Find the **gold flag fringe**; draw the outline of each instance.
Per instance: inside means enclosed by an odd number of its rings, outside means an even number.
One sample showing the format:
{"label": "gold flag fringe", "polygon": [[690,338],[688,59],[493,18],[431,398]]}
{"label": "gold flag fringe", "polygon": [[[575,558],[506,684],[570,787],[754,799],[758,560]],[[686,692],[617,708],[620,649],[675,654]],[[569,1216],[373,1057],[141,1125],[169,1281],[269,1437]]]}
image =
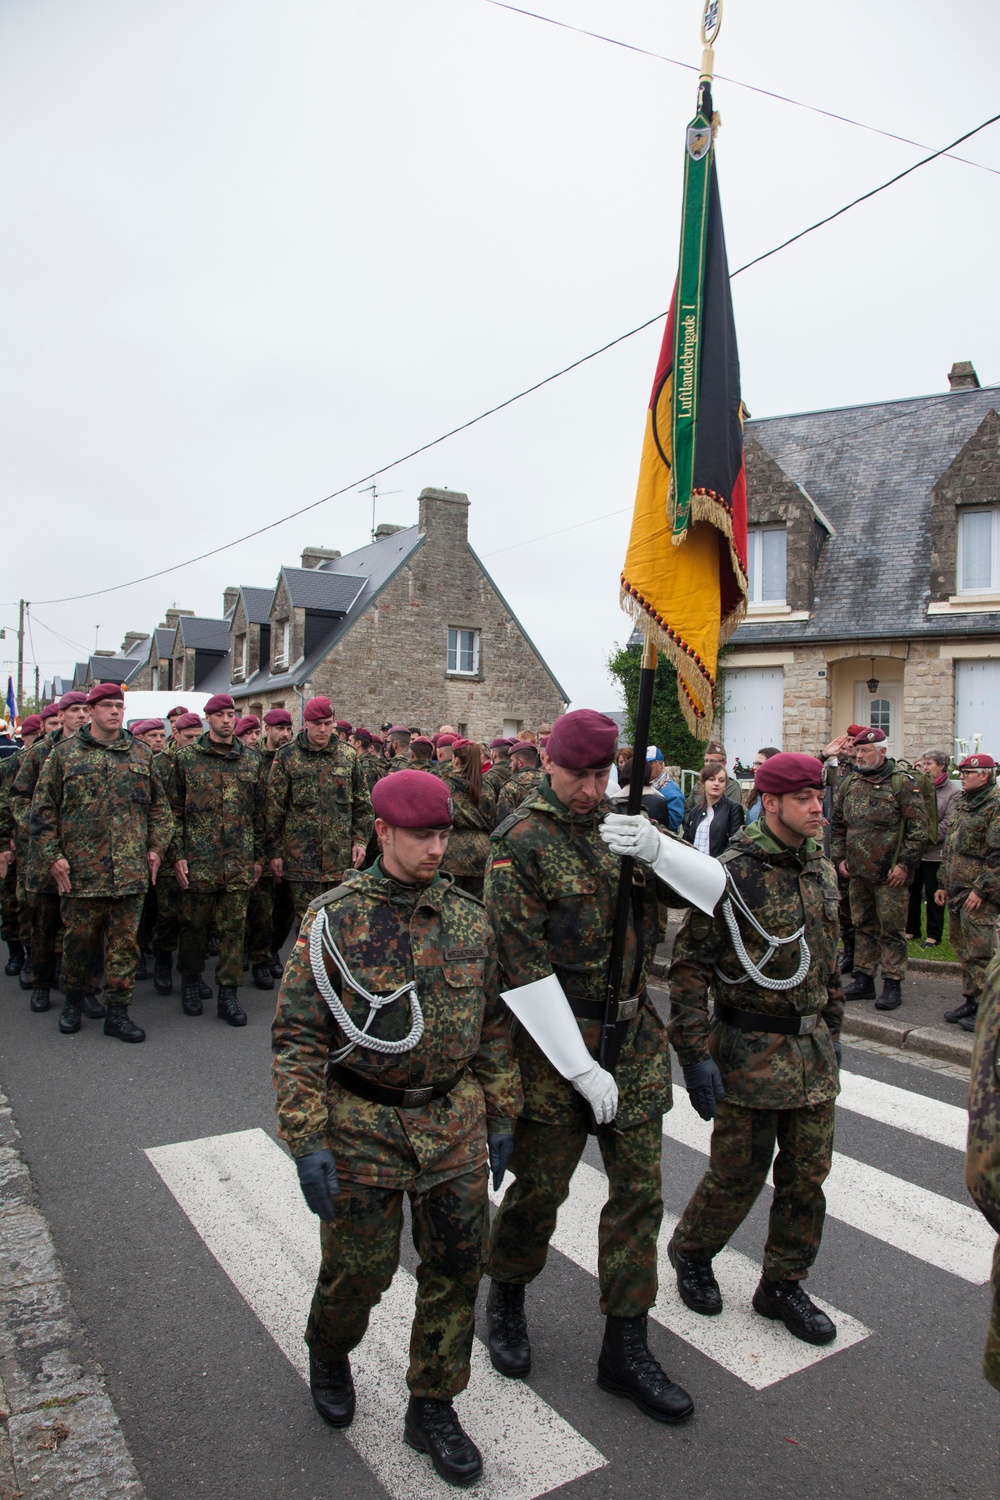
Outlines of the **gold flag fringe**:
{"label": "gold flag fringe", "polygon": [[629,615],[640,634],[670,660],[677,672],[680,689],[679,703],[687,725],[696,738],[707,741],[711,736],[715,707],[715,682],[691,648],[684,643],[666,623],[652,613],[650,606],[632,591],[623,574],[621,582],[620,600],[623,610]]}

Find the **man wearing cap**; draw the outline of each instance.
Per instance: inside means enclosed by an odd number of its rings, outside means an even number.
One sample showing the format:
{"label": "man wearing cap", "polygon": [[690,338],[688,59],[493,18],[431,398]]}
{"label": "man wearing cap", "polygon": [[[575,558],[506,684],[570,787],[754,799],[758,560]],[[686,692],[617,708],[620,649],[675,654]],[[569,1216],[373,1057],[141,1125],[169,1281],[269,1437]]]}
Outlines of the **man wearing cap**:
{"label": "man wearing cap", "polygon": [[137,931],[147,886],[154,881],[173,830],[173,820],[150,750],[122,728],[126,702],[120,684],[95,684],[86,700],[92,720],[70,737],[61,739],[44,763],[32,801],[29,827],[39,866],[49,871],[60,892],[64,937],[62,981],[65,1003],[58,1025],[61,1033],[72,1034],[80,1030],[84,997],[103,961],[106,978],[105,1034],[130,1043],[143,1042],[146,1033],[127,1014],[134,986]]}
{"label": "man wearing cap", "polygon": [[902,1004],[901,985],[907,962],[905,927],[910,883],[929,841],[928,817],[922,794],[913,777],[896,768],[895,760],[886,756],[886,736],[880,728],[864,728],[854,739],[856,770],[843,781],[834,798],[830,855],[842,876],[849,879],[850,908],[855,930],[854,975],[845,989],[845,1000],[875,999],[875,969],[881,964],[883,987],[875,1008],[892,1011]]}
{"label": "man wearing cap", "polygon": [[[851,724],[845,734],[834,739],[819,754],[824,766],[824,815],[826,822],[824,830],[824,852],[830,856],[834,799],[838,790],[855,768],[856,760],[854,737],[862,732],[865,726]],[[850,880],[837,868],[839,897],[838,913],[843,954],[840,966],[841,974],[851,974],[854,968],[855,934],[850,908]]]}
{"label": "man wearing cap", "polygon": [[172,757],[166,788],[177,825],[173,847],[175,878],[183,893],[179,930],[178,963],[182,980],[182,1009],[189,1017],[202,1014],[202,983],[210,927],[214,924],[220,949],[216,968],[218,1017],[232,1026],[245,1026],[247,1018],[237,996],[243,969],[243,942],[249,893],[260,875],[263,856],[263,789],[260,756],[235,738],[236,711],[232,698],[221,693],[210,698],[204,708],[209,730]]}
{"label": "man wearing cap", "polygon": [[[835,870],[821,852],[823,789],[821,761],[809,755],[777,753],[756,770],[756,786],[764,804],[761,818],[739,832],[720,859],[729,881],[713,916],[690,910],[675,941],[669,973],[671,1039],[682,1064],[691,1102],[703,1119],[714,1119],[709,1167],[683,1213],[668,1248],[683,1302],[697,1314],[719,1314],[723,1299],[711,1264],[749,1213],[764,1184],[777,1143],[772,1204],[761,1280],[753,1296],[753,1308],[808,1343],[825,1344],[837,1336],[835,1326],[800,1287],[818,1253],[825,1209],[822,1186],[832,1163],[835,1099],[839,1091],[839,1042],[844,995],[838,966],[837,891]],[[742,941],[737,951],[727,918],[736,924]]]}
{"label": "man wearing cap", "polygon": [[177,739],[177,730],[181,719],[189,719],[197,716],[192,714],[182,705],[177,705],[167,713],[166,720],[169,733],[163,752],[172,756],[182,746]]}
{"label": "man wearing cap", "polygon": [[646,760],[650,769],[646,785],[661,795],[667,803],[669,829],[675,832],[679,830],[683,822],[685,810],[685,800],[680,786],[666,774],[663,751],[655,744],[647,748]]}
{"label": "man wearing cap", "polygon": [[357,727],[349,741],[357,756],[367,790],[369,794],[377,781],[385,774],[385,766],[380,754],[381,738],[365,728]]}
{"label": "man wearing cap", "polygon": [[487,1222],[487,1159],[500,1186],[522,1097],[510,1044],[510,1020],[497,994],[495,940],[482,905],[438,873],[451,825],[450,798],[438,779],[406,769],[379,781],[372,794],[381,853],[371,870],[348,873],[343,884],[311,902],[284,975],[272,1034],[279,1132],[294,1156],[306,1202],[321,1219],[322,1263],[305,1336],[310,1352],[310,1387],[319,1414],[335,1428],[350,1425],[356,1406],[349,1357],[365,1335],[371,1310],[387,1290],[398,1265],[404,1194],[410,1199],[413,1240],[420,1260],[407,1382],[410,1393],[403,1438],[412,1448],[429,1453],[438,1475],[454,1484],[472,1483],[482,1471],[481,1456],[461,1428],[451,1401],[468,1384],[476,1302]]}
{"label": "man wearing cap", "polygon": [[[279,955],[291,929],[294,913],[288,881],[276,882],[269,865],[265,865],[259,880],[250,893],[246,925],[246,944],[255,987],[264,990],[272,989],[274,980],[282,975],[282,963]],[[261,778],[266,792],[271,767],[278,750],[293,738],[293,727],[290,713],[282,708],[274,708],[264,714],[264,737],[257,747],[261,762]]]}
{"label": "man wearing cap", "polygon": [[434,748],[433,742],[427,737],[419,735],[411,738],[410,745],[410,769],[436,774],[436,769],[432,763]]}
{"label": "man wearing cap", "polygon": [[511,775],[498,795],[496,817],[498,826],[523,802],[535,794],[540,786],[543,774],[538,748],[529,742],[513,741],[510,746],[509,761]]}
{"label": "man wearing cap", "polygon": [[[159,892],[167,882],[162,879],[162,861],[160,886],[150,881],[143,904],[137,935],[138,956],[135,977],[136,983],[148,979],[146,955],[152,946],[152,939],[157,920]],[[150,749],[155,765],[158,757],[162,754],[166,739],[166,729],[164,721],[160,719],[139,720],[128,727],[131,734]],[[161,768],[157,767],[158,774],[163,778]]]}
{"label": "man wearing cap", "polygon": [[454,746],[459,736],[452,731],[448,730],[438,734],[435,740],[438,771],[451,768],[451,764],[454,758]]}
{"label": "man wearing cap", "polygon": [[946,1020],[971,1033],[976,1030],[976,1018],[988,968],[997,951],[997,923],[1000,918],[1000,800],[996,788],[996,762],[991,755],[976,752],[960,762],[961,795],[952,803],[952,818],[945,839],[939,886],[934,898],[938,906],[949,906],[949,937],[962,966],[962,1004],[944,1015]]}
{"label": "man wearing cap", "polygon": [[387,772],[395,772],[406,769],[413,769],[409,750],[411,736],[408,728],[397,724],[390,727],[386,737]]}
{"label": "man wearing cap", "polygon": [[0,887],[0,903],[2,907],[2,924],[0,937],[8,946],[8,961],[3,972],[10,977],[21,974],[24,968],[30,943],[30,913],[19,868],[26,852],[22,849],[19,860],[15,839],[16,827],[10,805],[10,789],[23,756],[41,735],[43,723],[38,715],[29,715],[22,720],[20,730],[21,746],[0,764]]}
{"label": "man wearing cap", "polygon": [[[174,865],[174,850],[172,846],[165,856],[159,872],[156,890],[156,921],[151,938],[154,958],[153,984],[157,994],[168,995],[172,993],[173,956],[179,942],[182,893],[176,879]],[[161,751],[154,758],[154,765],[166,790],[172,756],[179,750],[198,739],[204,729],[200,715],[175,711],[172,723],[172,733]],[[199,987],[201,1000],[211,999],[212,990],[201,981]]]}
{"label": "man wearing cap", "polygon": [[300,920],[311,900],[340,883],[345,873],[362,864],[373,821],[367,789],[355,752],[335,735],[333,709],[327,697],[316,697],[305,703],[303,728],[293,741],[280,748],[274,759],[268,781],[265,822],[267,851],[273,876],[278,881],[288,881],[294,911]]}
{"label": "man wearing cap", "polygon": [[342,719],[335,721],[335,728],[337,735],[341,742],[349,744],[353,731],[353,727],[349,721]]}
{"label": "man wearing cap", "polygon": [[489,758],[491,762],[490,770],[484,774],[483,783],[492,792],[494,800],[498,799],[501,791],[511,777],[512,769],[509,758],[510,751],[513,741],[506,738],[495,738],[489,742]]}
{"label": "man wearing cap", "polygon": [[[526,1101],[516,1126],[511,1169],[515,1179],[494,1221],[488,1263],[491,1361],[499,1373],[517,1378],[529,1374],[532,1356],[525,1313],[525,1289],[543,1269],[559,1211],[587,1142],[591,1119],[615,1129],[597,1132],[608,1180],[609,1197],[602,1213],[597,1258],[605,1333],[598,1363],[598,1382],[658,1420],[681,1423],[693,1413],[692,1399],[668,1378],[647,1346],[647,1315],[657,1296],[657,1239],[663,1212],[661,1173],[662,1116],[672,1105],[667,1033],[646,992],[646,968],[658,935],[655,882],[635,883],[624,957],[626,983],[615,1022],[616,1077],[595,1060],[605,1008],[620,862],[598,831],[608,808],[604,798],[619,729],[612,719],[590,710],[577,710],[558,717],[541,756],[545,772],[538,790],[494,829],[485,890],[486,905],[496,932],[504,997],[520,1023],[514,1042]],[[542,1033],[523,1007],[536,1004],[541,1023],[560,1026],[554,1038]]]}
{"label": "man wearing cap", "polygon": [[257,715],[250,713],[239,718],[234,730],[235,735],[248,749],[258,749],[261,736],[261,723]]}

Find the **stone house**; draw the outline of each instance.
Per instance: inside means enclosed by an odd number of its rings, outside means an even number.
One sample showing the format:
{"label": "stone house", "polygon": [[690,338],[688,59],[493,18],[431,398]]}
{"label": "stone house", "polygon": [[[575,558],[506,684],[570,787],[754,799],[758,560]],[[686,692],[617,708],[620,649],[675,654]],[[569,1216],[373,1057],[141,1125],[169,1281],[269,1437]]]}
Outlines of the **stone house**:
{"label": "stone house", "polygon": [[[229,691],[230,618],[201,617],[191,614],[181,613],[174,632],[170,689],[179,693],[186,689],[203,691],[210,694]],[[231,604],[227,590],[227,603]]]}
{"label": "stone house", "polygon": [[169,691],[173,686],[173,655],[177,626],[181,616],[192,617],[194,611],[171,608],[166,611],[162,622],[145,638],[145,648],[141,664],[128,681],[129,688],[150,691]]}
{"label": "stone house", "polygon": [[956,741],[980,734],[983,749],[1000,754],[1000,393],[982,389],[970,363],[954,365],[945,394],[747,422],[745,435],[749,520],[749,612],[720,661],[720,708],[715,727],[733,760],[748,764],[761,746],[815,752],[854,721],[884,728],[891,754],[913,758],[928,747],[955,751]]}

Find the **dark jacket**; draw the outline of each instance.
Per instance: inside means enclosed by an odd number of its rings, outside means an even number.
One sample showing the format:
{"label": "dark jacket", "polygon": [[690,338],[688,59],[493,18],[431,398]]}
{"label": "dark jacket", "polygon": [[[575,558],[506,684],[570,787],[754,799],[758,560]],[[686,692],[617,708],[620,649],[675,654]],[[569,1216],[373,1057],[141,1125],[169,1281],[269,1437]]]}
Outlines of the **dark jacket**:
{"label": "dark jacket", "polygon": [[[710,831],[709,852],[715,858],[723,853],[730,841],[744,825],[744,813],[742,807],[724,795],[716,805]],[[685,816],[683,827],[684,838],[693,845],[696,830],[707,815],[707,805],[703,805],[688,812]]]}

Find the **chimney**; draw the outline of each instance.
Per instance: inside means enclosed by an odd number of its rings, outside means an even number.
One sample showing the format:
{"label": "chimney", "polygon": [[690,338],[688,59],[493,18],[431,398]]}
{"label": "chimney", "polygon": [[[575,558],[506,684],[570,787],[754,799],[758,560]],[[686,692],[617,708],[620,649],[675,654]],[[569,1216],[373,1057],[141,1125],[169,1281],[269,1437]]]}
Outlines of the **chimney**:
{"label": "chimney", "polygon": [[125,635],[122,645],[122,654],[127,654],[133,646],[147,638],[147,632],[128,631]]}
{"label": "chimney", "polygon": [[239,596],[239,588],[235,586],[229,586],[224,589],[223,600],[223,615],[227,617],[235,607]]}
{"label": "chimney", "polygon": [[96,657],[114,657],[119,654],[113,650],[104,648],[106,649],[96,649],[92,654]]}
{"label": "chimney", "polygon": [[980,388],[980,381],[974,367],[970,361],[960,361],[954,363],[948,377],[951,391]]}
{"label": "chimney", "polygon": [[174,607],[169,609],[165,613],[165,619],[158,628],[163,628],[176,629],[180,616],[194,616],[194,610],[180,609]]}
{"label": "chimney", "polygon": [[377,541],[385,539],[393,535],[406,528],[401,525],[383,522],[377,525],[374,535],[374,540]]}
{"label": "chimney", "polygon": [[316,547],[306,547],[301,554],[301,568],[314,570],[320,568],[324,563],[338,558],[342,555],[340,551]]}
{"label": "chimney", "polygon": [[444,489],[424,488],[418,498],[420,531],[425,534],[440,533],[442,541],[453,548],[468,544],[468,520],[469,498],[465,493]]}

